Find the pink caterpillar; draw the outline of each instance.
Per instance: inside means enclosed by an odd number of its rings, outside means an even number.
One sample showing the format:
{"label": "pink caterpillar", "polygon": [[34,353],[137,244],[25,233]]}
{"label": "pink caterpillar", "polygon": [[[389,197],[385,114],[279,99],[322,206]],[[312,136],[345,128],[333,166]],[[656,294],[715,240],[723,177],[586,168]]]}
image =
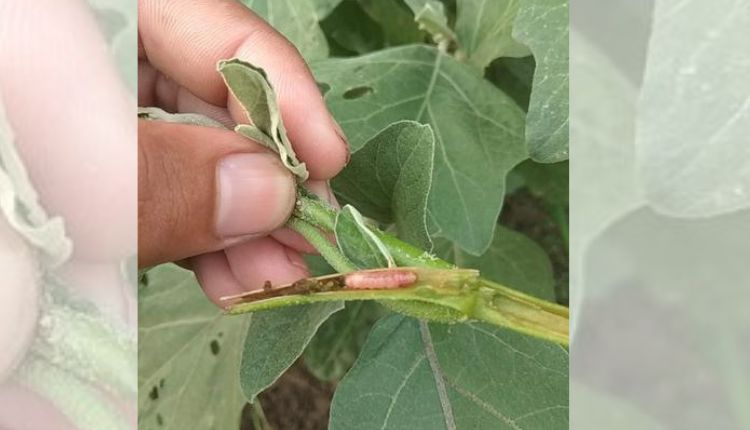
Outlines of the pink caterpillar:
{"label": "pink caterpillar", "polygon": [[415,271],[407,269],[377,269],[375,270],[361,271],[352,273],[345,275],[344,282],[346,287],[352,289],[391,289],[408,287],[417,282],[418,276]]}

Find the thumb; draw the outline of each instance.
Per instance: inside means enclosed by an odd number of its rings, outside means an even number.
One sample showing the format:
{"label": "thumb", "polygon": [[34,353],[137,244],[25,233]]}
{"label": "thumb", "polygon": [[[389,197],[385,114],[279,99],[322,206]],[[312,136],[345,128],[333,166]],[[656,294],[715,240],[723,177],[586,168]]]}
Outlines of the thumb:
{"label": "thumb", "polygon": [[275,155],[228,130],[139,119],[139,239],[138,250],[139,266],[144,267],[168,261],[173,261],[217,250],[251,237],[263,235],[284,224],[294,207],[296,193],[294,180]]}

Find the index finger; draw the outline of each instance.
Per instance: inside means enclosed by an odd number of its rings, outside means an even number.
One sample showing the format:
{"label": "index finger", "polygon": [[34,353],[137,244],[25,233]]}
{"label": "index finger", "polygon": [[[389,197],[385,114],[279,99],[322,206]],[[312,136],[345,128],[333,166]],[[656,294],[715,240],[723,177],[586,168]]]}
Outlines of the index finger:
{"label": "index finger", "polygon": [[198,97],[211,104],[229,107],[234,119],[239,122],[244,119],[216,70],[218,60],[238,57],[265,69],[277,95],[281,112],[289,137],[301,159],[306,162],[312,178],[327,179],[339,172],[346,162],[348,151],[344,136],[328,111],[311,73],[296,49],[281,35],[243,5],[232,0],[192,1],[180,0],[140,0],[139,5],[139,35],[142,46],[142,55],[161,72]]}

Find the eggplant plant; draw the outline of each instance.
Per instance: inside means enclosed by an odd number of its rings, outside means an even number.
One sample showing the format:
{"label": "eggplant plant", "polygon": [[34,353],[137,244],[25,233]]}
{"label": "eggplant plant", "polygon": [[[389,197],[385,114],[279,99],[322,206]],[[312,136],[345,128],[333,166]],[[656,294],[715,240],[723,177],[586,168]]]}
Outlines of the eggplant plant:
{"label": "eggplant plant", "polygon": [[[301,357],[310,372],[322,380],[338,382],[330,412],[329,428],[490,429],[555,429],[568,427],[568,309],[554,302],[565,297],[555,288],[550,261],[543,248],[525,236],[497,223],[507,190],[524,188],[543,199],[566,238],[567,189],[558,182],[567,182],[567,2],[558,1],[405,0],[374,1],[360,0],[326,1],[306,0],[291,5],[254,1],[245,2],[291,40],[309,62],[327,104],[349,139],[352,160],[330,184],[343,206],[337,209],[305,190],[306,169],[289,142],[271,85],[262,69],[238,59],[221,60],[216,69],[254,123],[237,125],[234,131],[274,151],[298,181],[297,204],[286,226],[300,233],[321,255],[308,260],[316,276],[287,285],[267,285],[244,295],[225,298],[226,310],[218,309],[203,296],[191,272],[168,264],[143,272],[139,289],[139,423],[146,428],[239,429],[241,408],[250,401],[261,418],[259,395]],[[172,114],[146,107],[139,117],[221,127],[217,122],[192,114]],[[258,418],[255,427],[266,428],[269,424]]]}

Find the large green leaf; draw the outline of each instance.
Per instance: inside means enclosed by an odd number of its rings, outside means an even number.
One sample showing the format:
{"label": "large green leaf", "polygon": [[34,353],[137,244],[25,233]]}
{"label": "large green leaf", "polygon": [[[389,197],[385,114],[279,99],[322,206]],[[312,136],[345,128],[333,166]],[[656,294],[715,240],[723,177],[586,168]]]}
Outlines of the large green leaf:
{"label": "large green leaf", "polygon": [[568,352],[558,345],[530,338],[505,329],[493,328],[479,323],[459,324],[429,324],[395,314],[380,321],[373,330],[357,362],[340,384],[335,394],[331,410],[330,429],[402,429],[406,430],[467,429],[477,430],[492,429],[556,430],[568,428]]}
{"label": "large green leaf", "polygon": [[320,325],[332,314],[343,308],[343,302],[330,302],[288,307],[254,313],[250,322],[244,344],[239,379],[242,391],[247,399],[253,401],[257,395],[272,384],[300,356]]}
{"label": "large green leaf", "polygon": [[386,46],[393,46],[417,43],[424,40],[425,34],[418,27],[410,10],[403,3],[398,0],[358,0],[359,3],[364,11],[375,21],[379,24],[382,30]]}
{"label": "large green leaf", "polygon": [[207,300],[191,272],[170,264],[157,267],[147,272],[148,284],[139,290],[139,427],[179,430],[193,428],[220,430],[238,428],[242,408],[246,401],[238,383],[241,352],[240,346],[251,316],[229,317],[223,316],[221,310]]}
{"label": "large green leaf", "polygon": [[568,158],[569,90],[569,70],[568,66],[569,50],[568,36],[569,32],[568,0],[526,0],[521,3],[513,28],[513,37],[530,48],[536,60],[536,67],[527,118],[526,138],[531,158],[541,162],[554,162],[563,160]]}
{"label": "large green leaf", "polygon": [[473,256],[464,252],[449,241],[442,239],[435,240],[435,253],[440,257],[452,262],[461,267],[478,269],[482,276],[512,288],[534,296],[555,302],[555,295],[553,271],[549,257],[538,244],[526,236],[502,226],[498,226],[495,231],[495,235],[492,244],[482,256]]}
{"label": "large green leaf", "polygon": [[568,206],[569,196],[569,164],[567,161],[556,163],[543,164],[535,162],[531,160],[528,160],[518,166],[517,171],[523,178],[526,185],[533,194],[543,199],[552,205],[556,205],[564,207]]}
{"label": "large green leaf", "polygon": [[457,17],[455,30],[460,48],[468,57],[469,62],[482,70],[494,59],[503,56],[520,57],[529,55],[529,49],[515,41],[512,36],[513,23],[522,0],[457,0]]}
{"label": "large green leaf", "polygon": [[343,0],[311,0],[314,6],[315,12],[319,20],[326,18]]}
{"label": "large green leaf", "polygon": [[313,65],[316,78],[330,87],[325,96],[330,109],[347,134],[352,151],[356,152],[376,133],[395,121],[410,119],[431,125],[435,136],[435,162],[432,187],[428,202],[428,213],[436,233],[455,241],[468,252],[479,255],[489,246],[503,199],[506,173],[527,156],[523,140],[524,114],[513,100],[481,77],[474,68],[426,46],[405,46],[351,59],[332,59]]}
{"label": "large green leaf", "polygon": [[374,323],[387,312],[382,306],[373,301],[355,301],[347,303],[345,309],[336,313],[321,326],[313,339],[309,344],[304,354],[304,362],[308,369],[318,378],[325,381],[340,380],[353,364],[358,356]]}
{"label": "large green leaf", "polygon": [[575,399],[576,405],[585,405],[585,407],[577,407],[572,410],[570,419],[573,428],[586,430],[591,429],[628,430],[636,428],[640,430],[665,430],[665,427],[643,410],[626,399],[600,389],[593,388],[582,383],[573,381],[570,390],[570,395]]}
{"label": "large green leaf", "polygon": [[328,46],[324,35],[317,22],[336,6],[337,2],[333,0],[238,0],[259,15],[294,44],[307,61],[328,57]]}
{"label": "large green leaf", "polygon": [[384,36],[381,28],[362,8],[356,1],[345,1],[334,10],[320,25],[328,37],[341,47],[356,54],[362,54],[382,48]]}
{"label": "large green leaf", "polygon": [[385,223],[395,223],[400,236],[413,244],[429,248],[430,244],[426,221],[428,198],[432,182],[435,141],[430,126],[424,125],[411,121],[400,121],[390,125],[369,140],[353,154],[349,164],[332,182],[335,192],[343,201],[353,204],[367,216]]}
{"label": "large green leaf", "polygon": [[637,73],[643,72],[643,82],[635,108],[635,149],[639,192],[656,211],[678,218],[706,218],[750,208],[750,146],[746,143],[750,128],[750,81],[747,67],[750,62],[750,52],[747,48],[750,28],[750,7],[746,1],[719,0],[713,1],[687,0],[681,1],[655,0],[648,47],[643,48],[646,64]]}
{"label": "large green leaf", "polygon": [[528,109],[535,66],[535,62],[532,55],[520,58],[503,57],[495,60],[489,65],[485,71],[485,77],[514,99],[525,112]]}

